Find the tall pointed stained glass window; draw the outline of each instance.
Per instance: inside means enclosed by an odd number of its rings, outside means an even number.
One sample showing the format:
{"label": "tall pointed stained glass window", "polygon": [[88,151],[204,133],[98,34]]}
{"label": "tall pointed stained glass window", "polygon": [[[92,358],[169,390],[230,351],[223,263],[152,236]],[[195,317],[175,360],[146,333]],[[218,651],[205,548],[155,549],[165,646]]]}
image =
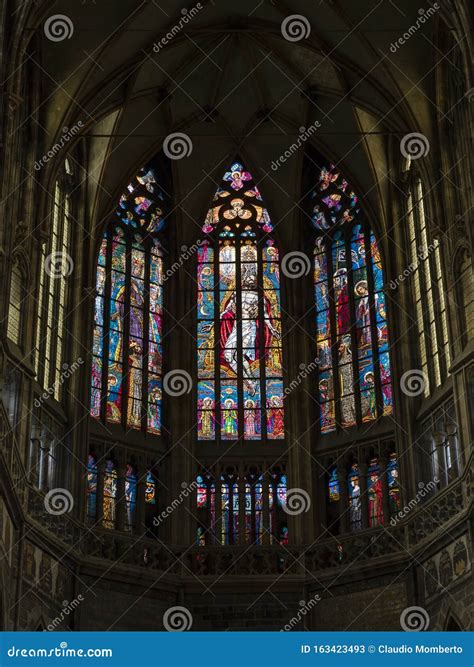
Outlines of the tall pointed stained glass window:
{"label": "tall pointed stained glass window", "polygon": [[275,440],[284,438],[284,424],[279,267],[278,251],[272,236],[273,227],[267,210],[252,176],[241,162],[235,162],[224,175],[202,228],[205,238],[198,252],[198,436],[201,440]]}
{"label": "tall pointed stained glass window", "polygon": [[[307,203],[314,232],[314,287],[317,355],[318,359],[318,391],[320,415],[320,430],[322,434],[372,421],[392,411],[391,374],[388,347],[388,334],[382,262],[377,240],[365,217],[357,195],[336,166],[317,157],[312,159],[312,181]],[[314,165],[318,166],[314,176]]]}
{"label": "tall pointed stained glass window", "polygon": [[91,415],[104,421],[156,434],[161,434],[162,320],[163,292],[163,255],[160,234],[163,227],[167,198],[159,183],[155,167],[147,166],[138,173],[121,197],[100,244],[97,266],[91,390]]}

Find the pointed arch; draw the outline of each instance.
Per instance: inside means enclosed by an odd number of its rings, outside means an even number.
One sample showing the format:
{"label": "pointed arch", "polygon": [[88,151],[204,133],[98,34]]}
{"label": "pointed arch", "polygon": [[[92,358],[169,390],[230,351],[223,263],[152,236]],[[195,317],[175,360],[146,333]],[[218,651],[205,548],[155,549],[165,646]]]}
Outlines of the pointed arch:
{"label": "pointed arch", "polygon": [[382,260],[376,236],[364,214],[357,194],[336,165],[329,162],[315,152],[309,158],[307,172],[310,176],[310,186],[306,204],[314,235],[314,292],[318,370],[318,398],[320,418],[320,430],[322,434],[372,421],[392,411],[391,373],[388,342],[388,331]]}
{"label": "pointed arch", "polygon": [[202,228],[205,238],[199,248],[197,273],[198,283],[197,325],[198,351],[198,439],[203,440],[272,440],[284,438],[283,378],[282,363],[280,291],[278,250],[272,237],[273,227],[259,190],[251,174],[237,158],[225,173],[215,195]]}
{"label": "pointed arch", "polygon": [[106,422],[120,424],[125,428],[131,428],[154,434],[161,434],[162,386],[162,319],[163,297],[163,247],[161,241],[161,233],[164,227],[168,196],[159,181],[157,159],[138,172],[123,193],[103,235],[99,250],[96,272],[96,287],[93,340],[93,358],[91,378],[91,415]]}

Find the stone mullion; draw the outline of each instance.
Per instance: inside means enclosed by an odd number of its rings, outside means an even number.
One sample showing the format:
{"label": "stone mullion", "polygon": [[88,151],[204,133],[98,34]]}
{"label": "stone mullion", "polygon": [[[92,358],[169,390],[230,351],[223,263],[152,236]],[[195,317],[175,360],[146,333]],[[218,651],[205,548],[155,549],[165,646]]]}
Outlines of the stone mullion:
{"label": "stone mullion", "polygon": [[245,538],[245,523],[246,507],[245,509],[246,492],[245,488],[246,482],[243,462],[241,461],[238,467],[238,498],[239,508],[238,512],[239,516],[239,529],[238,544],[243,547],[246,543]]}
{"label": "stone mullion", "polygon": [[214,469],[215,471],[215,538],[217,544],[221,544],[222,524],[223,519],[222,508],[222,493],[221,470],[221,465],[217,463]]}
{"label": "stone mullion", "polygon": [[385,525],[388,525],[390,521],[390,506],[389,497],[388,474],[388,470],[389,458],[385,456],[380,460],[382,471],[381,475],[382,491],[383,517],[382,523]]}
{"label": "stone mullion", "polygon": [[136,509],[133,531],[138,534],[142,534],[145,532],[146,506],[146,498],[145,496],[147,471],[145,467],[138,467],[136,472],[137,476],[136,499]]}
{"label": "stone mullion", "polygon": [[115,529],[121,531],[125,531],[127,509],[126,504],[126,481],[127,467],[125,463],[121,462],[118,466],[117,471],[117,478],[116,497],[115,501],[116,505],[116,512]]}

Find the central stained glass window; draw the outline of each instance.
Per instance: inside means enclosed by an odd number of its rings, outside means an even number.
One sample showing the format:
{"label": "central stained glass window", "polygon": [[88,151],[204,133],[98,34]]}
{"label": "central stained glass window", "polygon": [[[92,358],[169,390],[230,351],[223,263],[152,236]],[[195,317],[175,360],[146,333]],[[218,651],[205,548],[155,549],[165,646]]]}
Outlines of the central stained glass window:
{"label": "central stained glass window", "polygon": [[197,306],[198,332],[198,439],[203,440],[252,440],[283,439],[284,433],[280,288],[278,251],[272,236],[273,229],[268,212],[252,176],[241,162],[235,162],[225,174],[216,192],[202,229],[205,236],[198,253],[198,302]]}

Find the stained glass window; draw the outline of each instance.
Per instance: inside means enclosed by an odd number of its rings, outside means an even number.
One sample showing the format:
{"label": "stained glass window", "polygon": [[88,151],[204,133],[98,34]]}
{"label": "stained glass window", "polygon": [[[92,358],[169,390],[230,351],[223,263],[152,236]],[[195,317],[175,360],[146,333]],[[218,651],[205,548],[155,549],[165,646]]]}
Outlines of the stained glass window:
{"label": "stained glass window", "polygon": [[164,222],[164,213],[167,197],[158,183],[156,170],[146,166],[131,182],[122,196],[100,244],[97,266],[91,385],[91,415],[104,421],[121,424],[125,428],[137,429],[156,434],[161,432],[162,358],[163,259],[163,253],[159,238]]}
{"label": "stained glass window", "polygon": [[125,526],[127,530],[132,530],[134,525],[136,504],[137,486],[137,477],[133,468],[129,463],[127,466],[125,484],[126,517],[126,524]]}
{"label": "stained glass window", "polygon": [[152,505],[156,505],[156,484],[154,476],[151,471],[149,471],[146,478],[145,491],[145,500],[147,504]]}
{"label": "stained glass window", "polygon": [[117,469],[112,460],[107,460],[105,468],[104,478],[103,499],[103,526],[106,528],[115,528],[116,508],[117,484]]}
{"label": "stained glass window", "polygon": [[320,431],[324,433],[372,421],[392,411],[392,395],[386,311],[382,262],[377,240],[364,215],[357,195],[334,164],[328,164],[318,157],[313,162],[320,165],[308,199],[309,212],[315,234],[314,247],[314,289],[318,370],[318,390],[320,410]]}
{"label": "stained glass window", "polygon": [[9,300],[9,305],[7,329],[7,336],[19,346],[21,343],[22,319],[22,312],[24,295],[23,280],[23,275],[17,260],[12,267]]}
{"label": "stained glass window", "polygon": [[391,515],[397,514],[401,508],[400,490],[399,483],[399,471],[396,453],[391,453],[389,461],[387,465],[387,479],[389,498],[389,507]]}
{"label": "stained glass window", "polygon": [[382,483],[380,475],[380,469],[378,459],[376,457],[370,461],[367,473],[367,489],[368,501],[369,523],[369,527],[373,527],[384,523],[383,508],[383,494]]}
{"label": "stained glass window", "polygon": [[352,466],[348,476],[348,488],[349,510],[349,517],[350,529],[354,531],[362,529],[362,513],[360,489],[360,479],[359,466],[355,462]]}
{"label": "stained glass window", "polygon": [[272,237],[272,226],[269,215],[253,177],[240,162],[235,162],[224,175],[202,229],[206,236],[198,252],[198,282],[197,327],[198,349],[198,439],[203,440],[253,440],[282,439],[284,434],[283,388],[282,369],[280,291],[278,251]]}
{"label": "stained glass window", "polygon": [[87,515],[90,520],[95,521],[96,517],[97,509],[97,475],[98,475],[96,462],[93,456],[89,454],[88,458],[87,469]]}
{"label": "stained glass window", "polygon": [[340,492],[339,481],[336,467],[333,467],[329,475],[328,488],[329,502],[332,503],[339,501],[340,497]]}
{"label": "stained glass window", "polygon": [[[263,545],[267,533],[269,544],[288,544],[288,536],[287,515],[283,508],[286,502],[287,487],[286,476],[280,472],[271,472],[266,481],[261,473],[248,473],[243,479],[239,479],[235,473],[226,473],[220,477],[220,515],[214,479],[208,474],[199,475],[196,480],[197,487],[196,504],[198,519],[196,539],[199,546],[212,544],[235,545],[241,544],[240,520],[242,515],[244,523],[243,530],[244,545]],[[242,514],[239,510],[242,497],[244,504]]]}

